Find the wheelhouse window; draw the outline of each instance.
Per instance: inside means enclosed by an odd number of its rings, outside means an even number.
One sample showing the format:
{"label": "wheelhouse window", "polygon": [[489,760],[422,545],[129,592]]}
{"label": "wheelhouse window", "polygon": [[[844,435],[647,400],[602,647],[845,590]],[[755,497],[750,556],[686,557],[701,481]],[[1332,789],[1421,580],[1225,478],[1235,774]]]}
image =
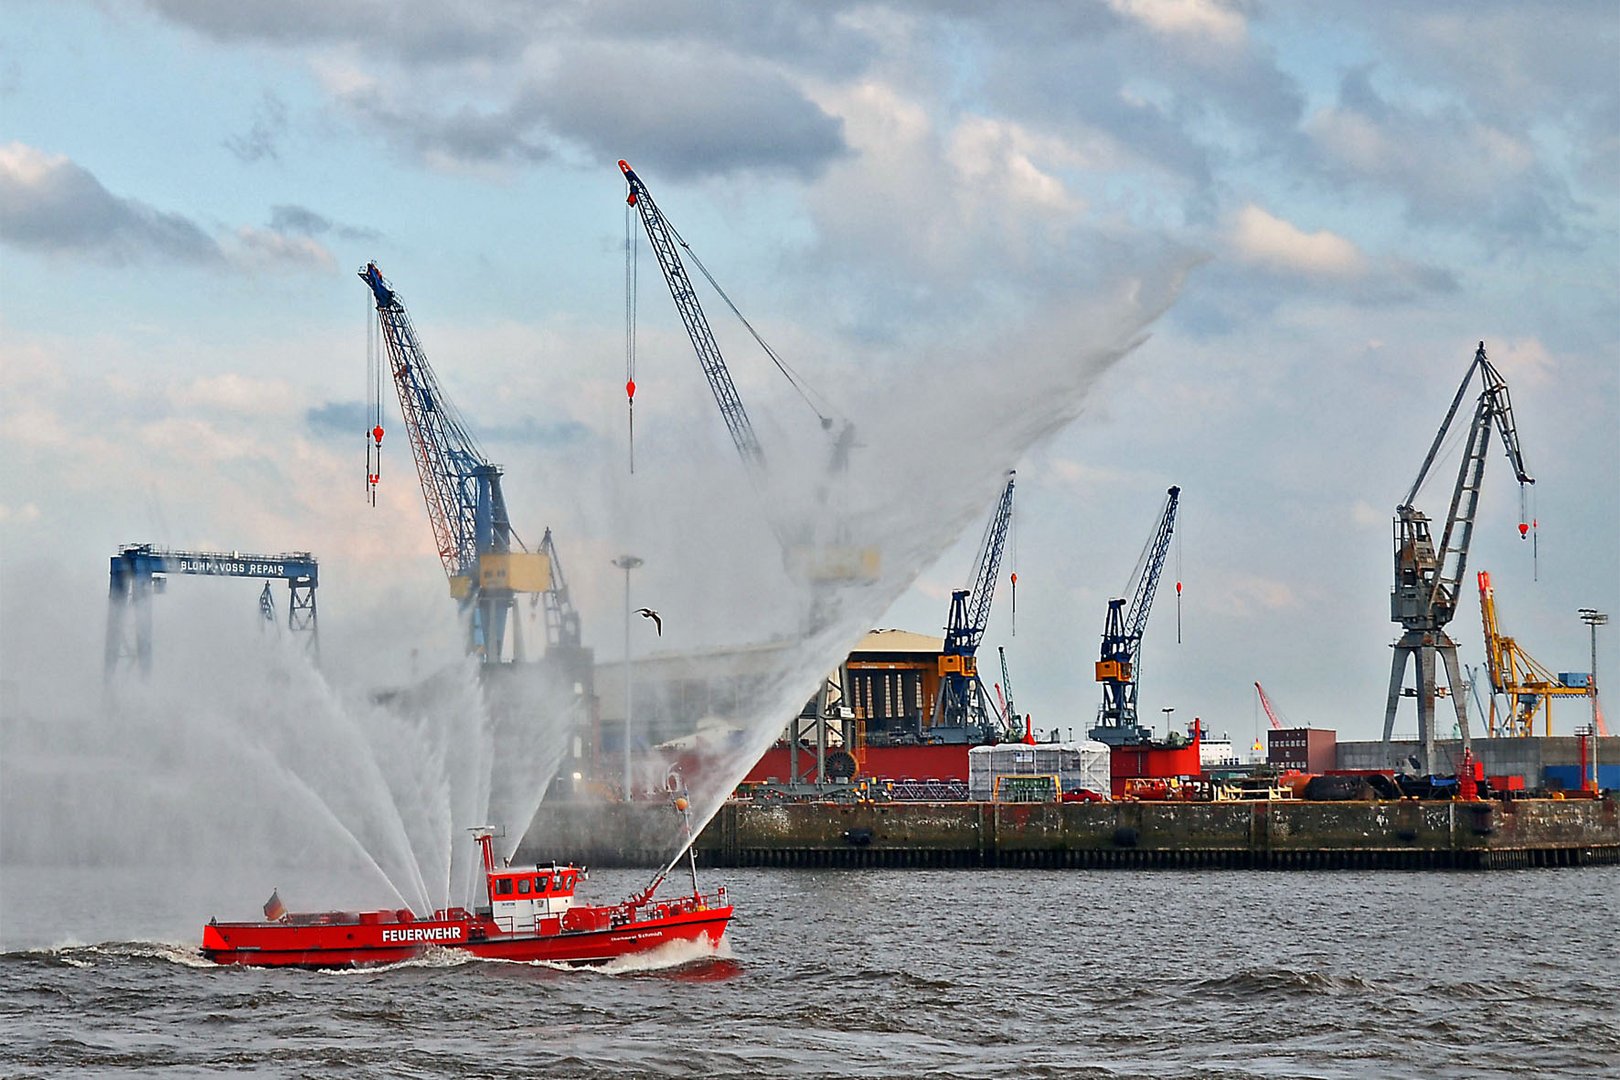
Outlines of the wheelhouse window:
{"label": "wheelhouse window", "polygon": [[496,890],[498,895],[507,896],[512,894],[513,887],[511,879],[501,878],[496,880]]}
{"label": "wheelhouse window", "polygon": [[529,878],[522,878],[517,880],[517,890],[520,895],[525,895],[529,894],[531,887],[531,882]]}

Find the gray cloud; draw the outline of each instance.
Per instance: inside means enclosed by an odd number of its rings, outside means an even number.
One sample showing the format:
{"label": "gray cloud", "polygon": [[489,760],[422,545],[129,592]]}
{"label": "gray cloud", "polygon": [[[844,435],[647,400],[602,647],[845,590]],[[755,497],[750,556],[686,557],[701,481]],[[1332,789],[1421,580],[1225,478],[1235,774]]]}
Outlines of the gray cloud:
{"label": "gray cloud", "polygon": [[465,103],[446,111],[435,111],[414,100],[404,103],[387,100],[370,90],[349,92],[342,97],[345,105],[362,120],[378,130],[405,155],[437,164],[481,165],[514,162],[540,162],[551,158],[553,152],[547,140],[535,130],[537,116],[513,104],[483,111]]}
{"label": "gray cloud", "polygon": [[[1611,0],[1571,0],[1558,4],[1525,4],[1516,0],[1422,0],[1418,2],[1359,5],[1353,8],[1356,32],[1375,36],[1380,54],[1417,81],[1454,87],[1481,119],[1519,131],[1556,115],[1575,116],[1612,107],[1620,100],[1620,79],[1616,79],[1616,57],[1620,55],[1620,23]],[[1350,22],[1342,5],[1318,3],[1308,16],[1314,24]]]}
{"label": "gray cloud", "polygon": [[305,423],[316,434],[329,437],[351,439],[357,443],[366,437],[372,425],[366,404],[359,401],[339,401],[309,408],[305,414]]}
{"label": "gray cloud", "polygon": [[1306,100],[1296,81],[1279,67],[1272,49],[1248,32],[1220,42],[1202,36],[1158,34],[1102,6],[1025,5],[1017,18],[1002,18],[1000,8],[984,8],[967,17],[987,59],[980,90],[990,111],[1015,119],[1032,129],[1083,145],[1104,136],[1121,155],[1155,171],[1181,187],[1181,216],[1194,225],[1212,225],[1220,213],[1219,177],[1230,165],[1251,162],[1275,163],[1297,152],[1302,142],[1297,129]]}
{"label": "gray cloud", "polygon": [[149,7],[166,18],[214,40],[229,43],[260,43],[289,47],[329,44],[365,46],[382,54],[417,61],[449,61],[475,57],[487,59],[514,56],[552,21],[548,6],[519,0],[486,0],[450,10],[436,0],[350,0],[344,4],[322,0],[279,0],[275,3],[220,4],[209,0],[146,0]]}
{"label": "gray cloud", "polygon": [[585,424],[572,420],[547,422],[543,423],[532,417],[526,417],[516,423],[480,430],[480,440],[489,443],[512,443],[551,448],[582,445],[593,438],[592,432]]}
{"label": "gray cloud", "polygon": [[224,142],[225,147],[244,163],[252,164],[267,158],[273,160],[279,158],[278,141],[287,129],[287,111],[284,103],[274,94],[267,91],[256,108],[250,129],[245,134],[228,137]]}
{"label": "gray cloud", "polygon": [[608,161],[628,156],[671,177],[720,174],[742,169],[774,170],[812,177],[845,151],[841,123],[808,100],[778,69],[755,61],[676,48],[589,47],[570,51],[529,100],[556,134],[584,146]]}
{"label": "gray cloud", "polygon": [[[671,43],[702,50],[722,49],[731,54],[835,77],[848,76],[867,69],[880,56],[881,49],[870,33],[850,24],[845,14],[864,5],[851,2],[804,3],[800,0],[672,0],[650,5],[641,0],[594,0],[579,7],[577,26],[582,33],[596,39],[646,43]],[[939,4],[935,13],[946,13]]]}
{"label": "gray cloud", "polygon": [[[571,4],[539,5],[511,0],[448,11],[425,0],[361,0],[349,6],[302,0],[273,5],[220,5],[198,0],[149,0],[149,7],[166,18],[216,40],[290,48],[317,45],[357,49],[431,78],[434,70],[445,76],[450,93],[426,93],[417,79],[388,80],[341,93],[342,104],[405,153],[438,165],[520,164],[546,161],[564,144],[585,148],[607,162],[629,153],[657,163],[667,176],[694,176],[761,168],[811,177],[844,150],[838,123],[808,100],[787,75],[801,61],[812,70],[854,71],[877,50],[870,35],[840,25],[837,9],[796,3],[659,6]],[[243,161],[274,157],[285,114],[266,105],[249,133],[226,143]],[[538,76],[523,73],[525,52],[557,54]],[[490,78],[491,63],[507,69]],[[409,86],[396,95],[382,88]]]}
{"label": "gray cloud", "polygon": [[[510,444],[555,448],[582,445],[593,438],[591,430],[584,424],[574,420],[541,421],[531,416],[512,423],[496,426],[481,425],[471,418],[467,419],[469,429],[478,432],[479,441],[487,445]],[[363,441],[372,424],[367,405],[357,400],[329,402],[306,410],[305,421],[310,430],[321,436],[344,440]]]}
{"label": "gray cloud", "polygon": [[151,257],[198,263],[216,262],[224,257],[218,244],[192,220],[179,214],[160,211],[144,203],[112,194],[87,170],[63,156],[50,155],[25,144],[15,142],[0,148],[0,237],[17,246],[46,252],[91,255],[121,264]]}
{"label": "gray cloud", "polygon": [[283,234],[316,237],[331,234],[341,239],[353,241],[371,241],[379,239],[382,234],[374,229],[338,223],[306,207],[288,204],[272,206],[270,225],[272,231]]}
{"label": "gray cloud", "polygon": [[1564,180],[1545,165],[1532,138],[1485,123],[1463,105],[1447,104],[1427,108],[1393,101],[1374,86],[1370,67],[1350,70],[1342,79],[1338,104],[1311,117],[1305,128],[1313,143],[1309,159],[1323,177],[1349,189],[1373,184],[1404,199],[1409,223],[1467,229],[1495,243],[1568,242],[1572,217],[1583,211]]}

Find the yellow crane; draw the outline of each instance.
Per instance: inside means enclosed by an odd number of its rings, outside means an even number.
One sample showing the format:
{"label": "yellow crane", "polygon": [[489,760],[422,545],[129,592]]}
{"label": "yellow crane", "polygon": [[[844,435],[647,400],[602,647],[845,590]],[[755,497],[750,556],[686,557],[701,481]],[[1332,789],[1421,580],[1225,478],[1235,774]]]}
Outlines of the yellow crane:
{"label": "yellow crane", "polygon": [[[1491,736],[1527,737],[1533,735],[1538,714],[1545,716],[1543,734],[1551,736],[1551,699],[1555,697],[1588,697],[1591,692],[1591,682],[1584,686],[1567,685],[1525,651],[1514,639],[1499,632],[1493,589],[1488,571],[1479,571],[1478,580],[1488,670],[1491,686],[1489,732]],[[1507,698],[1509,705],[1508,714],[1498,719],[1497,695]]]}

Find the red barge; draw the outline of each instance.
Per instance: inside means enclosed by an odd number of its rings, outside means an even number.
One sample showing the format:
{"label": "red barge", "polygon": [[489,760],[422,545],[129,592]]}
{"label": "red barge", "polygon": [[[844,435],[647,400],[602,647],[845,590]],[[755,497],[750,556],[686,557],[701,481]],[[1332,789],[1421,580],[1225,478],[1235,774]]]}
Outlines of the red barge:
{"label": "red barge", "polygon": [[273,894],[262,922],[209,922],[203,929],[202,956],[218,964],[323,968],[386,964],[412,959],[430,948],[458,949],[482,958],[581,965],[596,964],[678,943],[694,943],[717,949],[733,912],[723,886],[707,896],[698,890],[694,865],[692,893],[668,899],[653,899],[673,863],[642,892],[616,905],[596,906],[576,902],[575,887],[588,873],[576,865],[497,867],[492,848],[493,830],[486,827],[473,830],[482,855],[489,907],[473,911],[458,907],[436,910],[430,918],[419,918],[409,909],[297,914],[285,912]]}

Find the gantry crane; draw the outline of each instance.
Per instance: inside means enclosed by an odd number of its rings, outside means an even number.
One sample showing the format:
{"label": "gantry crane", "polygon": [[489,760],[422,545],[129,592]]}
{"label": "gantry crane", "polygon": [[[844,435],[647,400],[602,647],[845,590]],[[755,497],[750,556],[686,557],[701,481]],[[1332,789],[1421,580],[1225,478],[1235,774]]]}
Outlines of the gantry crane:
{"label": "gantry crane", "polygon": [[1010,470],[997,505],[980,542],[971,589],[953,590],[942,652],[938,660],[940,686],[931,723],[938,737],[949,731],[952,740],[972,741],[995,736],[983,687],[977,671],[976,651],[987,625],[1012,512],[1015,474]]}
{"label": "gantry crane", "polygon": [[[379,323],[437,548],[454,596],[468,620],[468,650],[487,663],[524,659],[520,625],[514,611],[518,593],[545,593],[552,588],[552,571],[546,552],[524,552],[511,527],[501,486],[501,469],[485,458],[449,399],[444,395],[420,345],[404,304],[373,261],[358,273],[374,293]],[[509,628],[512,648],[506,651]]]}
{"label": "gantry crane", "polygon": [[[762,485],[767,474],[767,458],[732,379],[699,298],[678,249],[692,250],[667,221],[637,173],[622,159],[618,163],[628,186],[627,203],[638,211],[642,225],[731,438],[755,485]],[[818,585],[874,580],[878,572],[878,554],[875,548],[859,548],[843,543],[843,530],[835,524],[832,538],[816,538],[814,533],[826,523],[819,513],[812,522],[770,522],[784,550],[789,571]],[[855,438],[851,424],[835,419],[815,405],[809,390],[745,319],[743,324],[817,415],[822,429],[832,434],[832,446],[827,471],[831,478],[845,470]],[[827,498],[829,484],[823,483],[818,490],[820,498]],[[722,291],[721,296],[735,313],[736,308]],[[705,276],[718,291],[718,286],[704,269]]]}
{"label": "gantry crane", "polygon": [[1092,738],[1112,746],[1136,745],[1151,740],[1151,731],[1137,723],[1137,696],[1142,638],[1172,537],[1179,498],[1179,487],[1170,487],[1155,530],[1142,553],[1132,577],[1131,599],[1116,598],[1109,601],[1099,660],[1096,666],[1096,680],[1102,684],[1102,702],[1097,725],[1089,732]]}
{"label": "gantry crane", "polygon": [[[1589,697],[1591,686],[1568,686],[1527,653],[1514,639],[1499,633],[1493,586],[1488,571],[1480,571],[1477,576],[1491,694],[1488,727],[1490,736],[1533,736],[1537,714],[1544,715],[1544,734],[1551,736],[1551,699],[1555,697]],[[1497,699],[1499,695],[1507,699],[1508,706],[1506,716],[1498,717]]]}
{"label": "gantry crane", "polygon": [[[1525,469],[1506,381],[1490,362],[1482,340],[1416,477],[1394,518],[1394,557],[1395,583],[1391,597],[1391,617],[1405,629],[1395,644],[1383,736],[1385,759],[1393,762],[1392,737],[1398,705],[1403,695],[1416,697],[1422,773],[1436,769],[1434,720],[1437,663],[1443,663],[1464,749],[1471,746],[1465,698],[1455,643],[1444,630],[1455,614],[1474,527],[1491,431],[1497,429],[1521,487],[1521,538],[1529,531],[1523,511],[1526,486],[1534,482]],[[1412,505],[1438,455],[1477,371],[1482,381],[1439,546],[1435,546],[1428,517]],[[1402,690],[1408,661],[1415,666],[1416,688]]]}
{"label": "gantry crane", "polygon": [[165,549],[149,544],[126,544],[110,559],[109,606],[104,655],[105,674],[110,678],[124,661],[132,662],[143,676],[149,674],[152,666],[152,633],[151,596],[163,591],[168,575],[267,579],[260,598],[260,616],[273,624],[276,617],[270,594],[270,578],[288,581],[288,629],[304,642],[310,655],[318,657],[316,591],[318,584],[318,562],[310,552],[293,552],[268,555],[232,552]]}

